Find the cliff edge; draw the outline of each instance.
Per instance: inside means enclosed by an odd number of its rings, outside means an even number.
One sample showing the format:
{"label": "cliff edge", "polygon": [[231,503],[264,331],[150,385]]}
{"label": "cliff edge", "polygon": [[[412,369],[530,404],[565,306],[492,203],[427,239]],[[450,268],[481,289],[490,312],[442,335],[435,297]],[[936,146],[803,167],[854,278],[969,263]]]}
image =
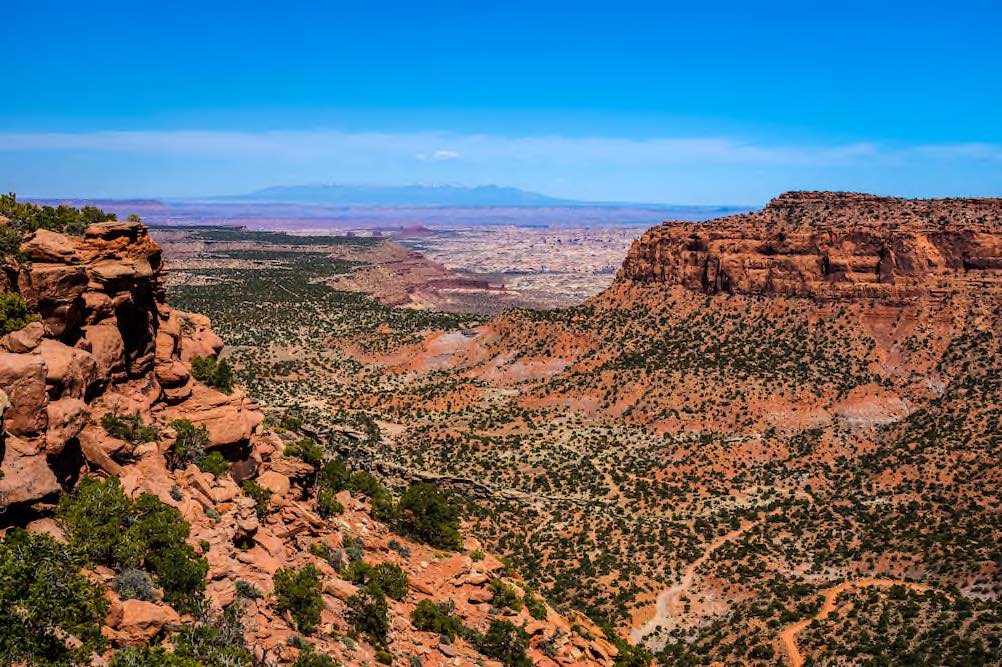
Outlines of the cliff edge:
{"label": "cliff edge", "polygon": [[820,300],[903,299],[921,295],[942,295],[974,285],[995,290],[1002,286],[1002,199],[938,199],[916,200],[851,193],[823,192],[788,192],[770,201],[761,211],[702,222],[667,222],[651,229],[633,244],[617,277],[617,284],[652,284],[679,285],[709,294],[721,293],[807,297]]}

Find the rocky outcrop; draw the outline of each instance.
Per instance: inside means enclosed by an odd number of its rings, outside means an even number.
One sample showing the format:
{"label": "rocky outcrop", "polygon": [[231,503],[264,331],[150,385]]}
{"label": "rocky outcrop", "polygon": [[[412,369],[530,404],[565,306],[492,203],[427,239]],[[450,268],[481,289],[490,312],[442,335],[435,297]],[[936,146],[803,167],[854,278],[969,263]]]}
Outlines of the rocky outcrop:
{"label": "rocky outcrop", "polygon": [[207,318],[174,311],[165,303],[161,280],[161,251],[140,222],[112,221],[91,225],[80,238],[40,229],[21,247],[28,261],[4,268],[6,289],[17,290],[41,320],[0,338],[0,390],[5,393],[4,440],[0,453],[0,507],[37,501],[60,490],[57,478],[69,483],[81,472],[66,463],[81,455],[86,467],[119,473],[117,458],[127,444],[110,437],[96,422],[105,412],[138,413],[145,424],[155,421],[154,415],[168,408],[170,418],[184,418],[207,427],[215,447],[238,447],[249,444],[263,417],[240,390],[229,396],[193,382],[189,372],[192,357],[219,353],[223,342],[213,334]]}
{"label": "rocky outcrop", "polygon": [[822,300],[869,299],[904,299],[921,295],[940,295],[973,285],[1002,289],[1002,199],[944,199],[912,200],[860,194],[823,192],[790,192],[775,198],[762,211],[703,222],[668,222],[649,230],[633,245],[617,277],[617,284],[675,284],[703,292],[806,297]]}
{"label": "rocky outcrop", "polygon": [[[238,388],[228,395],[194,380],[190,366],[192,358],[221,352],[223,345],[205,317],[176,311],[165,305],[160,280],[160,250],[139,223],[111,222],[91,226],[81,239],[40,230],[23,246],[31,262],[1,270],[7,290],[17,288],[42,319],[0,339],[0,412],[3,418],[0,446],[0,510],[30,506],[45,515],[58,493],[71,488],[82,473],[117,476],[130,498],[145,492],[178,509],[191,528],[189,544],[207,559],[206,599],[215,611],[235,601],[241,587],[260,591],[242,600],[247,644],[253,648],[256,663],[270,667],[293,664],[300,653],[293,622],[273,606],[273,576],[280,567],[316,566],[323,580],[323,612],[311,645],[343,664],[375,664],[376,646],[340,639],[356,632],[349,612],[351,596],[358,592],[341,568],[349,542],[372,564],[393,563],[408,575],[407,595],[390,601],[388,640],[399,663],[409,655],[428,665],[491,664],[470,641],[415,630],[409,616],[423,598],[452,602],[464,624],[483,633],[497,614],[528,630],[530,661],[542,665],[611,665],[618,649],[584,618],[566,619],[547,606],[542,621],[530,616],[528,608],[493,610],[490,580],[503,576],[516,587],[498,558],[473,554],[480,546],[471,540],[464,551],[446,553],[395,535],[372,515],[370,501],[343,491],[337,495],[344,512],[324,520],[311,508],[315,467],[282,453],[301,435],[268,432],[256,403]],[[100,566],[89,569],[87,575],[105,587],[110,609],[101,629],[110,646],[107,654],[94,657],[94,664],[107,664],[113,651],[154,641],[196,620],[171,608],[158,590],[151,600],[121,599],[115,591],[115,572]],[[217,477],[192,464],[176,468],[167,464],[178,435],[177,418],[205,427],[211,449],[223,450],[230,470]],[[157,433],[152,439],[112,435],[100,419],[107,414],[133,416]],[[251,477],[272,494],[266,512],[240,490],[239,481]],[[27,523],[28,530],[64,537],[51,514]],[[1,512],[9,519],[25,514]]]}

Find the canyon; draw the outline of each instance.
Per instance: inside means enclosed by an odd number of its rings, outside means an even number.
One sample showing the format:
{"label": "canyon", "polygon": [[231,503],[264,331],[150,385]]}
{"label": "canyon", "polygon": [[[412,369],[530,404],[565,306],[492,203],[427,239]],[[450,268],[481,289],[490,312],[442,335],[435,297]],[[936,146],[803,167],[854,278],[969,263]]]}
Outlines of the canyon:
{"label": "canyon", "polygon": [[[70,627],[70,649],[62,647],[68,631],[43,619],[38,641],[54,642],[46,655],[24,656],[5,619],[0,624],[4,655],[21,665],[61,654],[68,664],[132,664],[115,660],[168,660],[159,645],[208,652],[207,645],[183,645],[177,633],[193,627],[208,643],[215,632],[237,633],[216,649],[232,651],[224,664],[297,665],[317,654],[349,664],[415,660],[427,665],[498,664],[478,651],[514,651],[506,661],[531,659],[534,664],[608,664],[619,651],[586,617],[561,615],[523,589],[497,558],[483,553],[473,538],[447,550],[393,533],[385,518],[375,519],[372,483],[367,494],[344,488],[336,493],[337,514],[319,513],[315,491],[319,463],[295,454],[304,442],[287,424],[268,420],[245,390],[196,379],[198,359],[215,358],[225,347],[205,316],[176,310],[164,300],[162,251],[139,221],[109,221],[88,225],[81,237],[40,229],[25,239],[21,259],[3,266],[2,292],[19,296],[36,315],[29,324],[0,338],[0,403],[3,420],[0,490],[6,545],[23,544],[19,529],[57,545],[78,535],[80,528],[64,515],[65,500],[103,488],[124,494],[120,502],[159,507],[185,527],[187,558],[206,567],[195,608],[169,598],[164,571],[153,570],[165,590],[145,598],[124,592],[121,573],[102,564],[89,564],[85,579],[103,593],[94,606],[106,613],[92,618],[100,630],[98,642],[83,623]],[[373,592],[345,571],[349,549],[352,563],[399,571],[406,586],[389,600],[387,636],[379,641],[352,628],[352,605]],[[415,629],[411,614],[425,598],[443,606],[434,607],[472,628],[506,618],[516,644],[482,649],[468,632],[462,637]],[[303,625],[272,599],[283,571],[314,573],[322,587],[317,590],[317,632]],[[176,462],[183,440],[194,434],[204,438],[205,456],[215,455],[213,473],[204,459]],[[490,603],[499,590],[514,597],[502,608]],[[210,651],[191,664],[217,664]],[[69,650],[81,643],[95,653],[78,655]],[[16,551],[5,551],[6,567],[16,562]],[[16,587],[8,604],[22,605]]]}
{"label": "canyon", "polygon": [[[501,617],[525,628],[533,664],[645,664],[650,658],[625,640],[643,644],[660,664],[853,664],[894,659],[924,664],[996,664],[1000,650],[999,499],[1002,398],[1002,199],[909,200],[852,193],[790,192],[754,212],[703,222],[667,221],[634,240],[609,287],[578,305],[548,309],[510,308],[495,316],[443,312],[393,281],[400,252],[385,240],[236,231],[156,230],[164,253],[137,223],[98,223],[77,238],[39,232],[23,246],[32,262],[6,274],[5,290],[21,292],[40,320],[4,338],[7,443],[0,486],[13,501],[7,514],[35,530],[58,528],[45,515],[54,498],[73,490],[80,468],[119,477],[130,495],[146,490],[179,509],[209,546],[207,595],[217,607],[232,600],[237,575],[270,592],[269,567],[315,563],[325,575],[324,626],[345,633],[350,583],[309,549],[316,541],[336,550],[360,536],[372,563],[398,563],[412,584],[404,599],[390,602],[393,660],[412,655],[429,664],[468,664],[486,660],[469,640],[446,644],[406,620],[420,598],[451,599],[465,623],[482,631]],[[463,506],[463,550],[445,553],[389,531],[374,497],[342,490],[343,514],[318,523],[307,463],[285,452],[306,435],[359,470],[374,473],[396,496],[421,481],[450,492]],[[231,465],[228,477],[166,467],[178,417],[202,426]],[[258,633],[247,637],[277,665],[299,659],[289,621],[260,599],[247,607]],[[162,427],[160,443],[130,448],[108,437],[99,418],[131,411]],[[544,620],[489,603],[494,578],[548,601]],[[238,383],[229,395],[192,378],[193,359],[208,356],[231,363]],[[323,636],[309,641],[348,664],[379,658],[375,644],[346,644]],[[256,523],[239,483],[249,478],[272,488],[275,508]],[[290,417],[300,426],[296,435],[277,426]],[[415,267],[429,261],[407,249]]]}

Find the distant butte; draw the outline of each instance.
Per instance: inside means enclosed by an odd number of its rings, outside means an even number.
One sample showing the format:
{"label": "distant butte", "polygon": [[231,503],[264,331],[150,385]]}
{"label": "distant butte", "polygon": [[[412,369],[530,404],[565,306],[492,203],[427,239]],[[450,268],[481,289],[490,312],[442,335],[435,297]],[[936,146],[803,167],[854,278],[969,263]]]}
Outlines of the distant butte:
{"label": "distant butte", "polygon": [[633,245],[616,279],[620,283],[681,285],[701,292],[808,297],[823,300],[870,298],[891,299],[950,291],[975,284],[996,289],[1002,286],[1002,199],[907,199],[838,192],[788,192],[774,199],[762,211],[725,217],[707,222],[670,221],[649,230]]}

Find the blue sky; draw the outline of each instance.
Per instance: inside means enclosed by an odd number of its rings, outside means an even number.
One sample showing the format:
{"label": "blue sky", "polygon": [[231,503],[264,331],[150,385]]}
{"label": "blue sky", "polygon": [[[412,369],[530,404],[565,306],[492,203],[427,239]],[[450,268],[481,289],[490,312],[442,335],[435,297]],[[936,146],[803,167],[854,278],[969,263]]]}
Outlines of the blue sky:
{"label": "blue sky", "polygon": [[242,192],[269,185],[317,182],[503,184],[574,198],[684,203],[758,203],[786,189],[851,189],[912,196],[1002,195],[1002,2],[697,2],[379,2],[62,2],[35,0],[5,7],[5,94],[0,107],[0,188],[40,196],[187,196]]}

